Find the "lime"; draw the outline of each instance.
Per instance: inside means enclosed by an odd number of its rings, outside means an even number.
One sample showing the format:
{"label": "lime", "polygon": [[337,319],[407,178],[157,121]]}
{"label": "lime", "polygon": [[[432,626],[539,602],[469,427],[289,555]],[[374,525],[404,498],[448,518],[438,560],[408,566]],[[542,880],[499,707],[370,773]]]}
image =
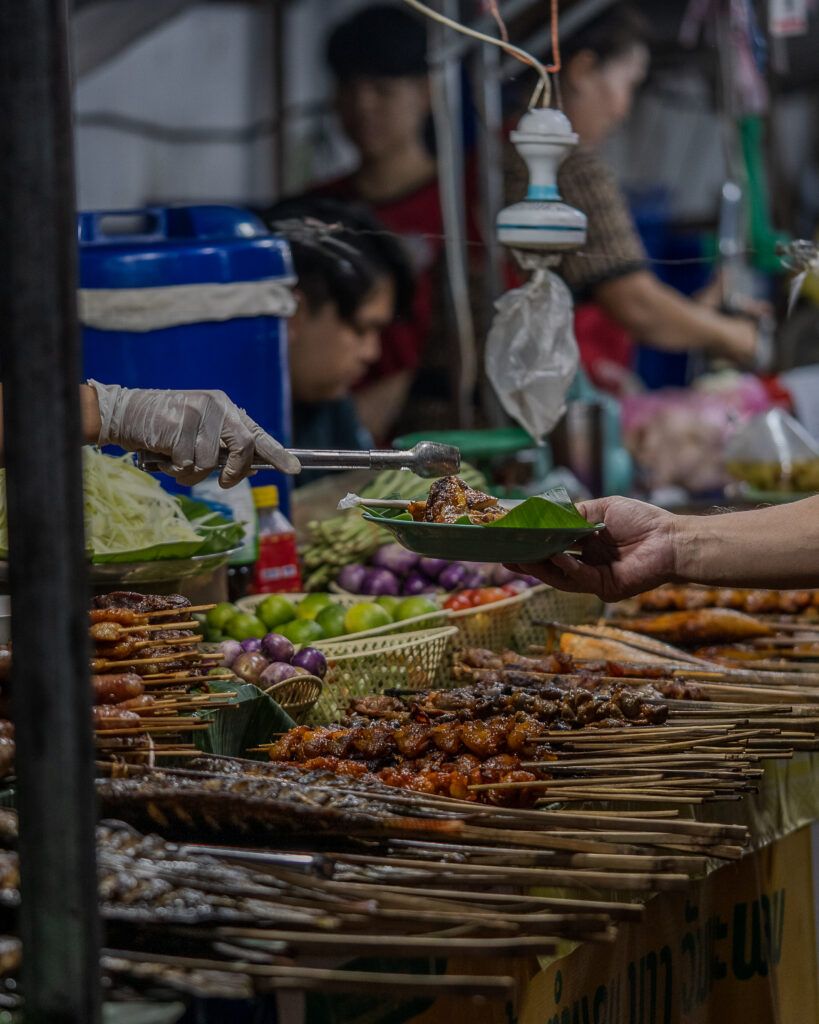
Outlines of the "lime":
{"label": "lime", "polygon": [[344,623],[347,632],[352,633],[360,632],[391,624],[392,620],[390,613],[380,605],[373,602],[360,602],[349,608],[346,613]]}
{"label": "lime", "polygon": [[230,620],[239,614],[239,609],[234,605],[228,602],[223,602],[218,604],[207,613],[206,620],[208,625],[212,630],[223,631]]}
{"label": "lime", "polygon": [[315,621],[308,619],[296,619],[291,622],[287,623],[280,627],[279,633],[296,645],[309,644],[324,638],[324,632],[321,626]]}
{"label": "lime", "polygon": [[260,639],[264,637],[267,631],[265,625],[253,614],[240,612],[230,619],[225,628],[225,632],[230,638],[240,641],[255,638]]}
{"label": "lime", "polygon": [[345,632],[345,609],[339,605],[333,604],[322,609],[316,616],[315,621],[323,630],[325,637],[329,638],[343,635]]}
{"label": "lime", "polygon": [[390,615],[394,621],[396,611],[401,602],[400,598],[393,596],[385,595],[377,598],[376,600],[376,604],[384,608]]}
{"label": "lime", "polygon": [[328,594],[317,593],[308,595],[296,606],[295,613],[298,619],[315,620],[319,612],[333,603],[332,597]]}
{"label": "lime", "polygon": [[291,621],[295,618],[295,608],[291,601],[279,594],[270,594],[256,607],[255,614],[269,630],[275,630],[278,626]]}
{"label": "lime", "polygon": [[406,598],[400,602],[395,614],[396,621],[400,621],[437,612],[439,609],[435,601],[425,596],[418,595]]}

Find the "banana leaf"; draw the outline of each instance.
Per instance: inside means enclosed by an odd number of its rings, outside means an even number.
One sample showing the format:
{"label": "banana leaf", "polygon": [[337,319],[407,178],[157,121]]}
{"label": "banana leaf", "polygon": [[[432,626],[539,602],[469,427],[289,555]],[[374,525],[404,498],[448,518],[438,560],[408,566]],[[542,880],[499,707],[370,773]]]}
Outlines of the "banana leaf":
{"label": "banana leaf", "polygon": [[244,536],[244,523],[227,518],[204,502],[195,500],[179,494],[178,499],[184,514],[194,528],[204,538],[204,543],[197,553],[201,555],[218,553],[236,548],[242,544]]}
{"label": "banana leaf", "polygon": [[96,564],[127,564],[147,562],[162,560],[180,560],[187,559],[202,553],[204,540],[184,541],[159,544],[146,548],[124,552],[118,552],[110,554],[102,554],[94,552],[92,560]]}
{"label": "banana leaf", "polygon": [[264,760],[266,755],[262,753],[247,753],[250,749],[270,742],[278,734],[293,728],[296,723],[271,697],[250,683],[241,683],[238,679],[234,682],[215,680],[208,683],[210,692],[228,693],[235,692],[236,698],[229,698],[229,706],[210,711],[196,712],[196,716],[211,723],[207,731],[203,730],[194,734],[194,742],[204,752],[222,755]]}
{"label": "banana leaf", "polygon": [[542,496],[532,496],[510,510],[502,519],[484,525],[488,529],[511,528],[509,529],[583,529],[592,526],[577,510],[572,504],[568,507]]}

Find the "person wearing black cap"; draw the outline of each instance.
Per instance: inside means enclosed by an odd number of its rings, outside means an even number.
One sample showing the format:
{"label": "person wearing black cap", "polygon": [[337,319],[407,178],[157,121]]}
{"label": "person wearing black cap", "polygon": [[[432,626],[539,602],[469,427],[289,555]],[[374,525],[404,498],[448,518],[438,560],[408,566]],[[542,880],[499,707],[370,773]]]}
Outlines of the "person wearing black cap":
{"label": "person wearing black cap", "polygon": [[[327,198],[305,197],[281,201],[261,214],[272,230],[289,241],[296,277],[297,310],[288,323],[290,380],[293,400],[293,436],[295,448],[365,449],[374,447],[373,439],[359,421],[349,392],[381,354],[380,335],[393,321],[409,314],[413,290],[412,272],[401,242],[383,228],[365,208]],[[316,479],[323,471],[303,472],[296,485]]]}
{"label": "person wearing black cap", "polygon": [[[327,44],[327,59],[336,81],[336,106],[343,129],[358,150],[359,164],[351,174],[315,188],[313,194],[366,203],[386,228],[401,236],[407,244],[416,275],[416,292],[410,317],[384,331],[381,355],[355,396],[361,417],[379,441],[388,439],[414,384],[411,407],[416,420],[403,419],[402,428],[445,426],[450,403],[451,354],[448,348],[442,293],[444,224],[439,200],[436,162],[428,144],[430,120],[430,98],[426,58],[426,27],[423,21],[403,8],[382,4],[366,7],[333,29]],[[468,227],[471,238],[478,239],[477,216],[470,211]],[[467,196],[475,194],[472,174],[465,184]]]}

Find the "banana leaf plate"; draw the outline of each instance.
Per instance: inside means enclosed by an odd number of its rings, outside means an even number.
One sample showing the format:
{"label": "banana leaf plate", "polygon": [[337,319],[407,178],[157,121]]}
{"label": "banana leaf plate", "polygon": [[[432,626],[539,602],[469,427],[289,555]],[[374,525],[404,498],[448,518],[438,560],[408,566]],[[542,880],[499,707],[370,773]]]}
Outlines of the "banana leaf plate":
{"label": "banana leaf plate", "polygon": [[[182,559],[168,558],[145,561],[98,563],[89,563],[89,578],[93,586],[107,586],[111,588],[166,583],[212,574],[219,568],[226,564],[238,548],[234,548],[226,551],[196,555]],[[8,583],[8,562],[0,559],[0,585]]]}
{"label": "banana leaf plate", "polygon": [[413,521],[408,514],[396,514],[394,510],[364,510],[364,518],[388,530],[398,543],[417,554],[427,557],[461,561],[508,563],[527,563],[544,561],[556,554],[566,551],[604,527],[586,520],[570,502],[557,502],[537,495],[518,504],[501,519],[491,524],[475,525],[464,522],[445,524]]}

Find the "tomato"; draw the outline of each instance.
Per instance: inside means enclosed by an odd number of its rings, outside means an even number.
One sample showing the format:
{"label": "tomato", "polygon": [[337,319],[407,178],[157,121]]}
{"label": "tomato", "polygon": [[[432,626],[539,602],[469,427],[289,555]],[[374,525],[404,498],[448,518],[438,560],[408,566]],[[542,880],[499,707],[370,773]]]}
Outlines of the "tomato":
{"label": "tomato", "polygon": [[477,592],[475,602],[478,605],[483,605],[493,603],[501,600],[505,600],[509,595],[500,587],[486,587]]}
{"label": "tomato", "polygon": [[468,595],[464,592],[459,592],[448,597],[444,603],[444,607],[449,610],[456,611],[461,611],[472,607],[472,602]]}

